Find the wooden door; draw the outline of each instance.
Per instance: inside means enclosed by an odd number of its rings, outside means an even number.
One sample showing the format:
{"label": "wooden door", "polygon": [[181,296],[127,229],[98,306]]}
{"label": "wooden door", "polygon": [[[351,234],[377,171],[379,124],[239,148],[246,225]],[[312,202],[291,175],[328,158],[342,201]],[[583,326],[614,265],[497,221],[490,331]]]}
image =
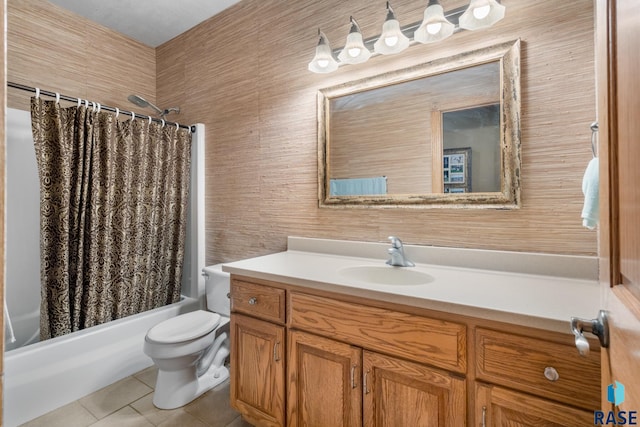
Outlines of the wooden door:
{"label": "wooden door", "polygon": [[466,422],[466,393],[465,380],[445,371],[371,352],[365,351],[363,366],[363,387],[364,399],[363,403],[364,425],[368,427],[394,427],[401,426],[424,427],[457,427],[464,426]]}
{"label": "wooden door", "polygon": [[593,412],[576,409],[547,400],[495,386],[476,383],[475,396],[476,402],[475,421],[473,425],[479,427],[583,427],[594,424],[594,416]]}
{"label": "wooden door", "polygon": [[362,425],[361,380],[361,349],[344,343],[298,331],[290,331],[288,353],[288,426],[323,427],[327,426],[336,427],[344,426],[355,427]]}
{"label": "wooden door", "polygon": [[625,386],[624,401],[619,405],[619,409],[640,411],[640,311],[640,80],[637,73],[640,68],[640,3],[636,0],[596,0],[596,54],[599,134],[600,184],[600,205],[601,215],[599,231],[600,277],[604,297],[603,306],[608,311],[610,332],[610,346],[603,354],[602,360],[603,410],[611,410],[612,406],[608,399],[607,389],[617,381]]}
{"label": "wooden door", "polygon": [[249,422],[263,426],[285,426],[285,372],[284,368],[285,336],[284,327],[260,320],[234,313],[231,317],[231,353],[233,357],[231,361],[231,405],[243,414]]}

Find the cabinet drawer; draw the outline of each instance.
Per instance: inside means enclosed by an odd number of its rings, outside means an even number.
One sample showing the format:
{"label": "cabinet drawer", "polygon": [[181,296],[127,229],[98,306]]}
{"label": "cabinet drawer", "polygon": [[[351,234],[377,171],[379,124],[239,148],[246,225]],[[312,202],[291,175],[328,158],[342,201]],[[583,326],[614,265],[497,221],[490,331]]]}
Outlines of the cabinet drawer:
{"label": "cabinet drawer", "polygon": [[[593,350],[588,357],[581,357],[574,346],[560,344],[538,339],[479,328],[476,331],[476,378],[517,389],[564,403],[591,410],[600,407],[600,353]],[[549,371],[548,376],[557,371],[558,378],[554,381],[545,377],[545,370]]]}
{"label": "cabinet drawer", "polygon": [[248,282],[238,279],[232,278],[231,289],[231,305],[232,311],[243,313],[256,317],[280,323],[285,323],[285,290],[265,285]]}
{"label": "cabinet drawer", "polygon": [[466,325],[428,318],[401,312],[339,301],[327,298],[290,292],[290,317],[291,327],[305,330],[339,340],[365,348],[462,373],[466,372]]}

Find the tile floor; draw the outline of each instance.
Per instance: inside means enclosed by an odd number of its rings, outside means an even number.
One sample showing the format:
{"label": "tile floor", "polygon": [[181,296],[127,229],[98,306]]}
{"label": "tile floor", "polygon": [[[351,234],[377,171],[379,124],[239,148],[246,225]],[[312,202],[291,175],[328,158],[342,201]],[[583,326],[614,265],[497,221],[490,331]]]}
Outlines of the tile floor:
{"label": "tile floor", "polygon": [[96,392],[24,424],[21,427],[160,427],[250,427],[229,404],[229,385],[228,381],[211,390],[184,407],[172,410],[161,410],[153,407],[152,400],[157,371],[155,367],[151,367],[119,381]]}

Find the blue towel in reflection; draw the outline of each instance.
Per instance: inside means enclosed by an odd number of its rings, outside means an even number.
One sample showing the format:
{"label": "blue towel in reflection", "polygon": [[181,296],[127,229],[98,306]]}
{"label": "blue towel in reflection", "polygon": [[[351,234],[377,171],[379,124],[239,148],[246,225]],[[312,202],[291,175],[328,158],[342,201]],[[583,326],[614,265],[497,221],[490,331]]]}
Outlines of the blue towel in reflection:
{"label": "blue towel in reflection", "polygon": [[330,181],[330,194],[331,196],[382,195],[387,194],[387,179],[385,175],[380,177],[364,178],[332,179]]}

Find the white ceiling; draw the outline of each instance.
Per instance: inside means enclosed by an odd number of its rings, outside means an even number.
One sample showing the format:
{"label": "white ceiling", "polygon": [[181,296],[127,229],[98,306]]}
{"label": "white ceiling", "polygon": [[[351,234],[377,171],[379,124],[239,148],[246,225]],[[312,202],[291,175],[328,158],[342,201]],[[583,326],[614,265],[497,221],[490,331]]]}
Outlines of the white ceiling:
{"label": "white ceiling", "polygon": [[156,47],[193,27],[241,0],[91,0],[48,0],[51,2],[141,42],[152,47]]}

